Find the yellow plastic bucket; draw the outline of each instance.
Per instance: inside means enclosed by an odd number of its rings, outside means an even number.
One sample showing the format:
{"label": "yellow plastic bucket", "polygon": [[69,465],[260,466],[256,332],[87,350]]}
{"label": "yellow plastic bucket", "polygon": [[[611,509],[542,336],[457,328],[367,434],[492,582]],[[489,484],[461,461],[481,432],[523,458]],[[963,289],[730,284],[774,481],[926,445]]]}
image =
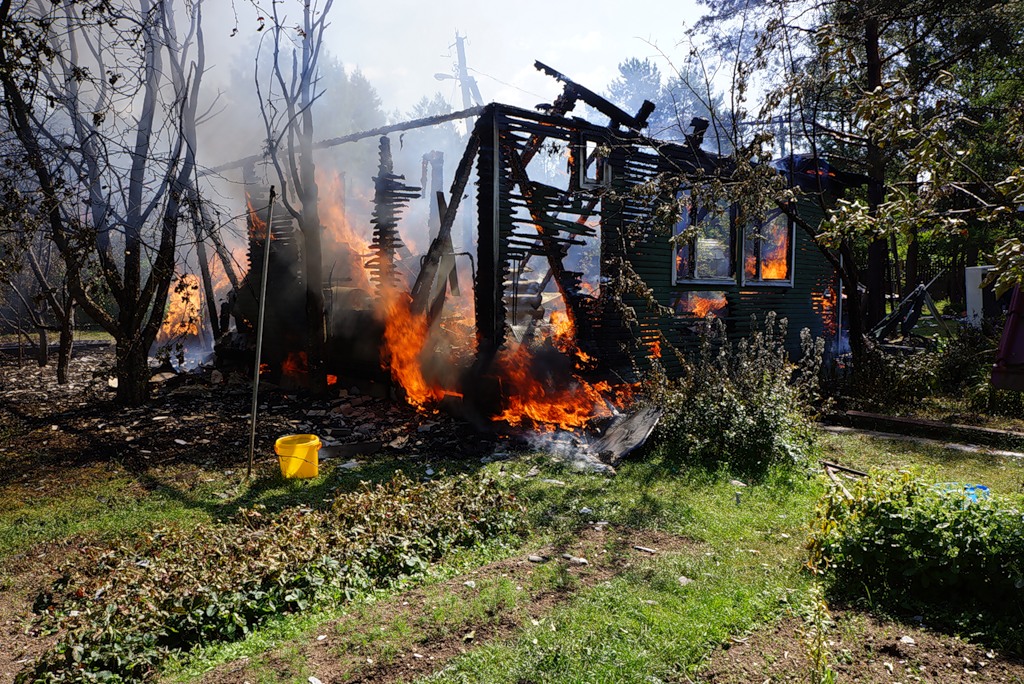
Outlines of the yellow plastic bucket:
{"label": "yellow plastic bucket", "polygon": [[316,435],[307,434],[283,436],[275,441],[275,451],[278,456],[282,475],[286,478],[312,478],[318,476],[318,452],[322,444]]}

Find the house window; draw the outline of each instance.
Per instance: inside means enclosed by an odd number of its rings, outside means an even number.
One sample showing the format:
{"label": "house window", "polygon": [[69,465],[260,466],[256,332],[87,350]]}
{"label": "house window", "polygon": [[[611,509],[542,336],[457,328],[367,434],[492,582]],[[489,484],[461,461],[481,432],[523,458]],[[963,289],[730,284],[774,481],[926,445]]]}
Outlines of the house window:
{"label": "house window", "polygon": [[674,235],[679,236],[690,227],[693,227],[688,237],[677,237],[674,252],[673,284],[688,282],[710,282],[731,280],[735,279],[733,241],[729,207],[723,204],[713,208],[692,207],[687,192],[682,195],[684,207],[680,220],[674,228]]}
{"label": "house window", "polygon": [[744,232],[744,258],[743,279],[745,284],[758,284],[791,285],[793,273],[792,261],[793,257],[793,226],[787,215],[777,210],[762,223],[749,223]]}
{"label": "house window", "polygon": [[574,146],[570,159],[570,167],[573,173],[575,188],[581,190],[597,190],[610,187],[612,179],[612,169],[607,157],[608,149],[606,145],[602,145],[595,141],[586,139],[580,136]]}

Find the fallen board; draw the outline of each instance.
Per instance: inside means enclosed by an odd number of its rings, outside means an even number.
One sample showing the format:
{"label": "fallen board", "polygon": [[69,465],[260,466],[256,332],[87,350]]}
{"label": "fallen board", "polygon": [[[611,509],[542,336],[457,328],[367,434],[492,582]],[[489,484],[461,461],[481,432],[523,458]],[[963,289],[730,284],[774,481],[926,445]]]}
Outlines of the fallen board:
{"label": "fallen board", "polygon": [[644,445],[654,430],[663,414],[661,408],[649,407],[632,414],[618,417],[608,428],[599,440],[591,445],[592,450],[597,453],[600,460],[612,466],[617,466],[627,456]]}

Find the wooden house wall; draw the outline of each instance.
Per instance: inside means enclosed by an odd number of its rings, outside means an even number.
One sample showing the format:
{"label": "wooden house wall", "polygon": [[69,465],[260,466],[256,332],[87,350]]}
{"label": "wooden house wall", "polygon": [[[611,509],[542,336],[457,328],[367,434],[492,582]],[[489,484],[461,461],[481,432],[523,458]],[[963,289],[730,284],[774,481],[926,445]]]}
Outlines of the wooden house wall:
{"label": "wooden house wall", "polygon": [[[797,358],[800,352],[800,332],[806,327],[814,337],[828,337],[825,320],[829,317],[834,300],[823,302],[825,298],[834,297],[834,272],[808,234],[797,227],[794,234],[793,277],[792,286],[768,285],[741,285],[742,251],[739,244],[734,251],[737,261],[735,265],[736,279],[718,284],[679,282],[673,286],[672,279],[674,249],[667,236],[653,234],[629,257],[634,270],[651,288],[659,304],[671,308],[679,296],[689,291],[724,292],[728,311],[723,317],[730,339],[737,340],[750,335],[752,316],[756,316],[760,328],[768,312],[774,311],[780,319],[787,319],[786,347],[792,357]],[[691,331],[693,321],[678,315],[661,317],[660,326],[667,337],[685,350],[698,341]],[[820,207],[810,200],[801,202],[798,210],[811,226],[816,226],[823,217]],[[666,366],[674,365],[671,360],[665,359]]]}
{"label": "wooden house wall", "polygon": [[[576,244],[575,238],[594,234],[588,224],[575,222],[573,216],[600,217],[601,291],[597,300],[585,296],[574,303],[580,348],[601,360],[603,366],[628,376],[630,368],[642,373],[651,366],[650,358],[660,348],[660,362],[670,374],[680,371],[680,360],[670,347],[686,351],[698,343],[695,318],[665,313],[685,291],[724,291],[728,307],[724,318],[731,338],[736,339],[749,335],[752,314],[762,321],[769,310],[788,320],[787,348],[795,358],[800,352],[800,329],[807,328],[817,337],[825,332],[821,299],[833,281],[832,271],[807,233],[794,231],[793,285],[741,285],[739,278],[719,284],[672,284],[674,252],[667,229],[656,229],[653,204],[632,189],[660,174],[680,174],[722,163],[701,152],[679,146],[663,146],[657,151],[635,133],[616,132],[580,121],[493,105],[479,119],[476,132],[482,143],[477,162],[479,185],[477,207],[480,223],[476,290],[478,331],[483,354],[491,353],[505,342],[507,313],[502,296],[510,291],[510,265],[531,255],[542,258],[552,246]],[[574,145],[579,135],[610,148],[611,191],[551,187],[528,178],[522,159],[530,157],[536,141],[550,140]],[[563,291],[578,293],[580,274],[563,270],[555,274]],[[820,223],[821,212],[809,201],[799,208],[812,226]],[[639,277],[630,288],[612,290],[631,269]],[[743,251],[737,243],[732,251],[737,275],[741,273]],[[634,319],[627,324],[623,317],[623,306],[632,308]],[[538,242],[538,230],[547,235]]]}

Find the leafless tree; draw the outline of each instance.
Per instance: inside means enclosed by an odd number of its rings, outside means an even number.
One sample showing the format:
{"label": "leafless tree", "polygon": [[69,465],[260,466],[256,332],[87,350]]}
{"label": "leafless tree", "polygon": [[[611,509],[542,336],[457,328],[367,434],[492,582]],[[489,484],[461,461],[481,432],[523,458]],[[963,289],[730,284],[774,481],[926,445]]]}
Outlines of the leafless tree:
{"label": "leafless tree", "polygon": [[[303,237],[303,259],[306,294],[307,354],[311,391],[321,393],[326,389],[325,360],[326,330],[324,309],[322,261],[322,227],[318,210],[318,192],[313,155],[314,120],[312,107],[323,91],[318,89],[319,65],[327,21],[333,0],[326,0],[321,7],[318,2],[303,2],[301,24],[285,27],[286,19],[279,15],[278,3],[273,4],[272,25],[269,36],[272,43],[269,86],[261,83],[260,55],[257,56],[256,85],[267,136],[267,151],[275,170],[283,205],[298,225]],[[290,67],[286,67],[282,49],[292,48]]]}
{"label": "leafless tree", "polygon": [[[183,196],[195,164],[196,102],[204,61],[200,0],[174,8],[164,0],[111,0],[83,3],[72,0],[0,0],[0,83],[6,115],[38,187],[39,207],[46,231],[64,262],[69,293],[81,310],[113,336],[116,346],[117,401],[135,406],[148,396],[148,355],[161,323],[174,265]],[[188,17],[188,30],[180,37],[175,24],[175,13]]]}

